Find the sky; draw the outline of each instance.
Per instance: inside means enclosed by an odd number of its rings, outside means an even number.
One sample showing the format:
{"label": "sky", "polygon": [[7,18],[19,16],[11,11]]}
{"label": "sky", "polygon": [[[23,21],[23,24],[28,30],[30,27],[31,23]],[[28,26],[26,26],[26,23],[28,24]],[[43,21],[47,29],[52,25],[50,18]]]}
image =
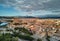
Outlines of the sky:
{"label": "sky", "polygon": [[36,16],[41,15],[39,16],[44,15],[60,15],[60,0],[0,0],[0,16]]}

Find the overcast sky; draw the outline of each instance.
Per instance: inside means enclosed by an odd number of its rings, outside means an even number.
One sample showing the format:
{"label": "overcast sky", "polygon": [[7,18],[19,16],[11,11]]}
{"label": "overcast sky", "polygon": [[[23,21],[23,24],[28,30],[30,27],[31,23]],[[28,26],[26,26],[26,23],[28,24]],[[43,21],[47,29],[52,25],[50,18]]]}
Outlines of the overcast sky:
{"label": "overcast sky", "polygon": [[51,14],[56,15],[60,15],[60,0],[0,0],[0,16],[27,16],[25,15],[31,16],[44,15],[50,14],[53,15]]}

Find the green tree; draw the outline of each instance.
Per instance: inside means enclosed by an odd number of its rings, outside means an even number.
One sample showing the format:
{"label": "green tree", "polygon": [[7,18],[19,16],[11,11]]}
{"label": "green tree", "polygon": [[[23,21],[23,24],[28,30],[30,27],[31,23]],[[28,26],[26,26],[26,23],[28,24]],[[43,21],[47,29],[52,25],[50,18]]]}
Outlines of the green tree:
{"label": "green tree", "polygon": [[42,41],[42,39],[37,39],[37,41]]}

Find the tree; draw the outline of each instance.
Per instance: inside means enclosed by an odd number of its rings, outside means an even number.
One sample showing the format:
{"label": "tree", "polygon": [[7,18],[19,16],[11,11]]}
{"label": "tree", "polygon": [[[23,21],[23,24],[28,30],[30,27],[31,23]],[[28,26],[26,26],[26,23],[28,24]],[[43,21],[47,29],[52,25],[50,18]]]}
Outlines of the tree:
{"label": "tree", "polygon": [[48,31],[49,33],[48,29],[50,28],[47,28],[45,29],[46,33],[46,40],[49,41],[50,41],[49,37],[50,39],[50,36],[48,36]]}
{"label": "tree", "polygon": [[[30,41],[34,40],[34,38],[30,36],[33,35],[30,31],[24,28],[15,28],[15,30],[19,30],[19,32],[16,32],[14,31],[12,36],[16,37],[20,37],[18,38],[26,40]],[[21,32],[25,33],[23,36],[21,33]]]}
{"label": "tree", "polygon": [[15,28],[15,30],[19,30],[19,31],[29,35],[33,35],[33,33],[28,30],[24,28],[17,28],[19,27]]}
{"label": "tree", "polygon": [[14,41],[12,40],[17,41],[18,41],[18,38],[14,37],[9,33],[2,33],[4,34],[0,35],[0,41]]}
{"label": "tree", "polygon": [[42,39],[37,39],[37,41],[42,41]]}

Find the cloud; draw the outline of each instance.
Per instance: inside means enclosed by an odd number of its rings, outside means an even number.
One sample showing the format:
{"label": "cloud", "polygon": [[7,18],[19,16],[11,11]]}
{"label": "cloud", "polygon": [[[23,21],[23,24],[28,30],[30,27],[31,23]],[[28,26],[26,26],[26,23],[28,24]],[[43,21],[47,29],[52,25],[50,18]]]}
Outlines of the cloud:
{"label": "cloud", "polygon": [[45,9],[52,10],[59,10],[60,8],[60,0],[54,0],[50,1],[44,4]]}
{"label": "cloud", "polygon": [[15,8],[18,9],[18,8],[22,10],[29,11],[35,10],[33,11],[38,10],[39,10],[43,8],[43,3],[50,1],[48,0],[0,0],[0,4],[10,5],[10,6]]}
{"label": "cloud", "polygon": [[51,10],[56,10],[60,9],[60,0],[0,0],[0,4],[2,4],[13,7],[14,9],[19,10],[28,11],[26,12],[33,11],[44,10],[48,10],[53,11]]}

